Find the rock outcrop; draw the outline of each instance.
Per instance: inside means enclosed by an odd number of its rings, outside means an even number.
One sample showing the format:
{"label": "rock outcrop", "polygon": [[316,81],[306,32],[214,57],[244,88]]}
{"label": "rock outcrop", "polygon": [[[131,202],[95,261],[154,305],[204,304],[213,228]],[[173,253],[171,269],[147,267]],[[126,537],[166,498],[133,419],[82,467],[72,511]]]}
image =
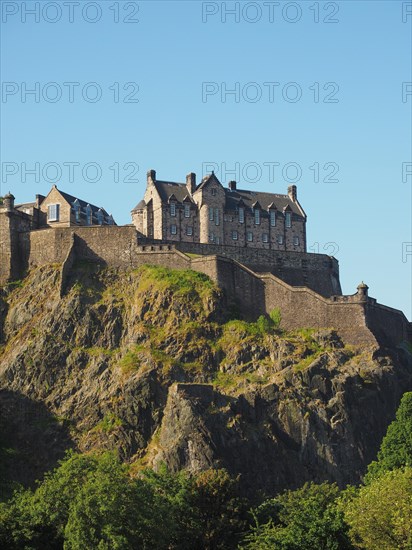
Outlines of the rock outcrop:
{"label": "rock outcrop", "polygon": [[204,274],[147,267],[120,272],[84,263],[73,268],[61,298],[59,266],[46,266],[32,271],[22,283],[0,291],[0,427],[1,459],[10,479],[30,484],[57,461],[69,447],[84,451],[118,448],[121,458],[134,464],[135,469],[164,463],[172,470],[186,469],[195,472],[212,467],[224,467],[234,474],[240,474],[245,491],[261,490],[271,494],[286,487],[296,487],[306,480],[336,480],[341,486],[358,481],[373,458],[404,391],[412,390],[412,357],[406,348],[371,350],[345,345],[331,328],[302,330],[284,334],[262,319],[256,323],[229,320],[221,291]]}

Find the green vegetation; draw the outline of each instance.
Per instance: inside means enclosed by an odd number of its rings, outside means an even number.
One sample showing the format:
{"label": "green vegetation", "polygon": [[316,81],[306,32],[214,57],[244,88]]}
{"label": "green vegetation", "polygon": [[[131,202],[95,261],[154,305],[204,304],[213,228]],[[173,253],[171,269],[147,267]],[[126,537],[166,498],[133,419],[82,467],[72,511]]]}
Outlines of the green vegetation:
{"label": "green vegetation", "polygon": [[403,397],[397,411],[396,418],[388,428],[387,433],[382,442],[377,461],[372,462],[369,466],[366,478],[366,482],[370,482],[381,474],[403,467],[412,467],[412,392],[407,392]]}
{"label": "green vegetation", "polygon": [[191,478],[184,474],[172,475],[163,470],[158,473],[146,471],[138,478],[131,477],[126,466],[122,465],[114,454],[106,453],[100,455],[83,455],[69,454],[56,470],[47,475],[44,481],[34,490],[19,490],[8,503],[0,505],[0,547],[10,550],[31,549],[122,549],[143,548],[164,549],[221,548],[236,547],[246,526],[246,502],[238,496],[238,481],[233,479],[223,470],[209,470]]}
{"label": "green vegetation", "polygon": [[289,550],[312,550],[316,549],[341,550],[353,548],[348,535],[348,527],[344,520],[343,512],[339,510],[337,504],[340,492],[336,485],[325,483],[320,485],[312,484],[305,484],[302,488],[295,491],[287,491],[274,499],[268,500],[253,511],[255,525],[245,539],[245,549],[254,550],[270,550],[274,549]]}
{"label": "green vegetation", "polygon": [[140,275],[140,281],[139,288],[142,292],[155,283],[157,288],[170,291],[177,295],[188,295],[192,296],[197,293],[200,295],[205,295],[216,288],[215,283],[205,274],[200,272],[189,270],[178,270],[170,269],[165,267],[145,265],[137,270]]}

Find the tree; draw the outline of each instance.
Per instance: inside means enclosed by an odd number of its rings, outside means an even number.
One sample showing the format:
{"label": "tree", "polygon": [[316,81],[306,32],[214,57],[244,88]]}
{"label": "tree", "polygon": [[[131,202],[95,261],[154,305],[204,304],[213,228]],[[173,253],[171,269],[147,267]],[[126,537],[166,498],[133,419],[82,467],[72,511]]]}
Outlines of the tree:
{"label": "tree", "polygon": [[369,550],[412,550],[412,468],[407,467],[384,473],[377,477],[367,485],[360,488],[357,494],[344,503],[345,513],[345,519],[350,526],[350,532],[352,539],[358,548]]}
{"label": "tree", "polygon": [[396,418],[389,426],[386,434],[382,442],[378,455],[378,460],[371,463],[368,468],[368,472],[365,478],[365,482],[368,483],[381,474],[392,470],[406,466],[412,466],[412,392],[408,392],[403,396],[396,414]]}
{"label": "tree", "polygon": [[340,493],[338,487],[334,484],[323,483],[319,485],[308,483],[296,491],[287,491],[281,495],[264,503],[254,511],[256,525],[245,539],[246,548],[250,550],[314,550],[344,550],[353,548],[348,536],[348,527],[344,521],[343,512],[339,510],[337,504]]}

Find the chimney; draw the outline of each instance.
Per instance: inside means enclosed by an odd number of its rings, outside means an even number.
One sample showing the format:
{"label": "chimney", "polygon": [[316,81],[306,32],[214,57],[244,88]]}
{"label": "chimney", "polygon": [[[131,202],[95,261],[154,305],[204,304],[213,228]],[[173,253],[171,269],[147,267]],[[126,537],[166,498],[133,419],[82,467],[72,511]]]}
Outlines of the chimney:
{"label": "chimney", "polygon": [[290,198],[293,202],[296,202],[297,200],[297,189],[296,185],[292,185],[288,187],[288,194]]}
{"label": "chimney", "polygon": [[14,202],[15,198],[10,192],[3,197],[3,201],[4,207],[5,207],[7,212],[12,212],[14,209]]}
{"label": "chimney", "polygon": [[156,171],[152,169],[147,172],[147,186],[154,184],[156,181]]}
{"label": "chimney", "polygon": [[186,185],[187,189],[191,195],[193,194],[196,188],[196,174],[191,172],[186,177]]}
{"label": "chimney", "polygon": [[230,190],[233,191],[237,190],[236,189],[236,181],[232,180],[230,180],[228,185]]}
{"label": "chimney", "polygon": [[45,198],[45,196],[40,194],[36,194],[36,207],[39,208],[39,207]]}

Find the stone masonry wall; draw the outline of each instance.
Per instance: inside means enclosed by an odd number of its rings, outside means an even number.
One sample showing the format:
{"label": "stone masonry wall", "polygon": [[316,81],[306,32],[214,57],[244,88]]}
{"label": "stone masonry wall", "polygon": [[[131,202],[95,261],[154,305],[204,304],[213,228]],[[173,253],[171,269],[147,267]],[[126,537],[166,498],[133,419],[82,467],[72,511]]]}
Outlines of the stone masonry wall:
{"label": "stone masonry wall", "polygon": [[269,272],[293,286],[306,286],[326,297],[342,294],[339,278],[339,265],[336,259],[323,254],[301,253],[289,251],[278,252],[252,248],[241,248],[229,246],[223,246],[208,244],[200,244],[178,243],[177,248],[183,252],[202,255],[219,255],[231,258],[257,272]]}
{"label": "stone masonry wall", "polygon": [[[21,233],[19,243],[22,270],[50,263],[60,263],[67,268],[62,270],[62,280],[68,269],[68,261],[72,259],[94,261],[107,265],[125,268],[135,268],[144,264],[152,264],[181,269],[189,268],[206,273],[224,289],[227,297],[227,305],[252,320],[277,308],[281,309],[283,327],[290,329],[305,327],[335,328],[348,343],[367,344],[395,345],[407,337],[411,326],[401,312],[378,304],[371,298],[365,299],[358,295],[325,297],[306,287],[295,287],[269,273],[259,273],[227,256],[207,255],[191,258],[170,243],[139,245],[135,226],[95,226],[89,227],[47,229]],[[323,267],[323,278],[327,279],[331,268],[337,277],[337,262],[327,256],[291,253],[281,253],[284,263],[291,270],[302,255],[307,263],[307,275],[309,279],[312,268],[321,275],[323,262],[331,265]],[[261,256],[254,260],[263,268],[270,258],[267,251],[258,251]],[[210,245],[203,252],[210,252]]]}

